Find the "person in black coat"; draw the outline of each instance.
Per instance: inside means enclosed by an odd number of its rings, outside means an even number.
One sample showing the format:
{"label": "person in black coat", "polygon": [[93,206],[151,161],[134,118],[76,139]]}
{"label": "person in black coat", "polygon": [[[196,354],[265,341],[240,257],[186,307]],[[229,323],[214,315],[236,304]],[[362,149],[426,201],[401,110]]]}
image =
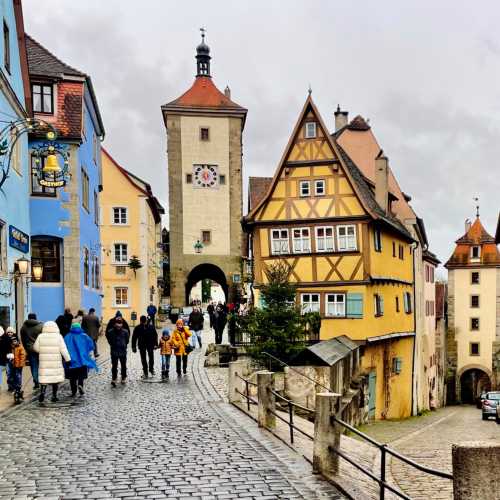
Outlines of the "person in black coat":
{"label": "person in black coat", "polygon": [[158,337],[157,332],[152,323],[148,321],[146,316],[141,316],[139,325],[134,328],[132,339],[132,350],[135,354],[137,351],[137,346],[139,349],[143,371],[143,379],[148,379],[148,371],[152,376],[155,374],[154,369],[154,351],[158,346]]}
{"label": "person in black coat", "polygon": [[207,312],[209,316],[210,322],[210,328],[214,328],[215,311],[215,307],[212,301],[211,301],[207,307]]}
{"label": "person in black coat", "polygon": [[202,311],[200,307],[195,306],[189,316],[188,325],[192,333],[191,340],[193,348],[196,348],[196,344],[198,343],[200,348],[202,348],[202,332],[204,324],[204,316]]}
{"label": "person in black coat", "polygon": [[70,308],[66,308],[64,312],[64,314],[58,316],[56,320],[55,321],[59,329],[60,333],[63,337],[70,331],[73,320],[73,316],[71,312]]}
{"label": "person in black coat", "polygon": [[215,344],[221,344],[222,342],[223,333],[227,320],[227,314],[225,309],[223,305],[219,303],[215,311],[214,323],[215,337]]}
{"label": "person in black coat", "polygon": [[115,317],[111,318],[108,322],[105,331],[106,333],[114,328],[114,324],[119,317],[122,323],[122,327],[130,333],[130,328],[128,324],[124,318],[123,319],[122,312],[118,311],[115,313]]}
{"label": "person in black coat", "polygon": [[112,328],[106,332],[106,337],[110,346],[111,361],[112,367],[112,379],[111,386],[116,387],[118,364],[120,361],[121,369],[121,383],[125,384],[127,377],[127,351],[130,335],[129,331],[124,328],[122,317],[116,317]]}

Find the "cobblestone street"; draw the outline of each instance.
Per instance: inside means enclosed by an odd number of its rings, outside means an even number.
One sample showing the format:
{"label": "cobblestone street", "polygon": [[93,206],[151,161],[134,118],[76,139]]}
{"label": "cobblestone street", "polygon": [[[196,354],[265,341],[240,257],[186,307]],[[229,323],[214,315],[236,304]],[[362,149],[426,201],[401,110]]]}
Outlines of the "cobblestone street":
{"label": "cobblestone street", "polygon": [[130,373],[128,385],[110,388],[109,365],[105,365],[99,375],[94,375],[88,380],[84,400],[69,407],[66,387],[61,390],[61,407],[55,408],[49,402],[43,410],[35,403],[26,405],[2,418],[0,429],[0,499],[152,498],[215,499],[248,498],[262,499],[323,498],[341,498],[332,486],[311,473],[311,465],[273,437],[256,427],[249,431],[238,425],[238,420],[246,417],[222,401],[207,379],[203,365],[204,356],[198,351],[190,355],[189,375],[178,380],[175,374],[167,384],[141,382],[139,354],[129,354]]}

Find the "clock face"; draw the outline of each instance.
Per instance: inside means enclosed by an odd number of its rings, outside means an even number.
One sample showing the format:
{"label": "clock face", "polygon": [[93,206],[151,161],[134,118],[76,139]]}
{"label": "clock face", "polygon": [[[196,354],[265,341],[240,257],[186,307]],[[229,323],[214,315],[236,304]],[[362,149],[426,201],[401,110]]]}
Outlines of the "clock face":
{"label": "clock face", "polygon": [[193,170],[193,176],[194,180],[193,183],[194,187],[201,188],[212,188],[217,187],[218,183],[218,170],[217,166],[211,165],[194,165]]}

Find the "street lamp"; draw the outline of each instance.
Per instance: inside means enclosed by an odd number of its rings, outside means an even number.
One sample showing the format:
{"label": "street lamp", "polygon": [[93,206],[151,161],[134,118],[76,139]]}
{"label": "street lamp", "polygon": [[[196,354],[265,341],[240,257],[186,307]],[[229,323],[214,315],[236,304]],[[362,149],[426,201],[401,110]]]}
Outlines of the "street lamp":
{"label": "street lamp", "polygon": [[28,274],[28,270],[30,261],[23,257],[16,261],[17,267],[17,271],[19,275],[24,275]]}
{"label": "street lamp", "polygon": [[33,277],[35,281],[41,281],[43,274],[43,265],[40,263],[33,263],[32,266],[32,271]]}
{"label": "street lamp", "polygon": [[200,254],[203,248],[203,244],[199,241],[201,240],[197,240],[195,244],[194,245],[194,249],[196,253]]}

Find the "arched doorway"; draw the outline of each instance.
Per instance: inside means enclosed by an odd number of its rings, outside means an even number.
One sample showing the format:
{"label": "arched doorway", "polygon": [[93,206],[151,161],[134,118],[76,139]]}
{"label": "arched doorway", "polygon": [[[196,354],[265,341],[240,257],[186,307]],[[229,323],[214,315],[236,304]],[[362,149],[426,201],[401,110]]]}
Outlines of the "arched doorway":
{"label": "arched doorway", "polygon": [[491,381],[489,376],[486,372],[479,368],[470,368],[463,372],[460,377],[460,402],[467,404],[474,404],[481,393],[481,392],[491,390]]}
{"label": "arched doorway", "polygon": [[186,282],[185,295],[185,303],[189,305],[189,299],[190,293],[195,284],[203,280],[210,280],[220,285],[224,293],[225,298],[227,303],[228,300],[229,288],[225,274],[219,267],[212,264],[206,264],[201,264],[193,268],[189,274]]}

